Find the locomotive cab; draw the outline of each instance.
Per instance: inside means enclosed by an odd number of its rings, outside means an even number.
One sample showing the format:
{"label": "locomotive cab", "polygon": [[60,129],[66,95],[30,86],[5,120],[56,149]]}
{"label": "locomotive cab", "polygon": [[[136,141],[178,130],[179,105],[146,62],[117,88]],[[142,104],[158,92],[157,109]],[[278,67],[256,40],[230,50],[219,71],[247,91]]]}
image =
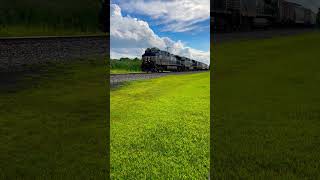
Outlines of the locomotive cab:
{"label": "locomotive cab", "polygon": [[152,72],[156,72],[157,70],[155,64],[156,64],[156,60],[157,52],[160,51],[159,49],[155,48],[148,48],[142,56],[142,60],[141,69],[143,71],[150,72],[148,71]]}

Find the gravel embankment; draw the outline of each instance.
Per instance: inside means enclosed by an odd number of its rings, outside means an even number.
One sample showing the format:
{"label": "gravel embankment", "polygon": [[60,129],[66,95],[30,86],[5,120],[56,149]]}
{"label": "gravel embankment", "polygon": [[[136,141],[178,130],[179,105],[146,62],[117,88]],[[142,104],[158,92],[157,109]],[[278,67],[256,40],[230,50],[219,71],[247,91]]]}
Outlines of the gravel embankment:
{"label": "gravel embankment", "polygon": [[120,74],[111,74],[110,77],[110,86],[113,87],[114,87],[121,84],[125,82],[137,80],[149,79],[156,78],[169,75],[176,75],[189,74],[202,72],[204,71],[195,71],[191,72],[177,72],[159,73],[138,73]]}
{"label": "gravel embankment", "polygon": [[249,32],[242,32],[222,33],[217,33],[212,35],[213,37],[214,43],[220,43],[229,42],[235,40],[242,40],[261,39],[266,39],[275,37],[288,36],[301,34],[311,32],[315,32],[319,30],[312,28],[295,28],[285,29],[277,28],[279,29],[274,28],[276,29],[264,30],[257,30]]}
{"label": "gravel embankment", "polygon": [[79,36],[77,37],[39,37],[17,38],[0,38],[0,71],[16,71],[22,69],[26,66],[30,65],[56,61],[67,61],[79,58],[100,57],[102,58],[108,56],[109,41],[107,36]]}

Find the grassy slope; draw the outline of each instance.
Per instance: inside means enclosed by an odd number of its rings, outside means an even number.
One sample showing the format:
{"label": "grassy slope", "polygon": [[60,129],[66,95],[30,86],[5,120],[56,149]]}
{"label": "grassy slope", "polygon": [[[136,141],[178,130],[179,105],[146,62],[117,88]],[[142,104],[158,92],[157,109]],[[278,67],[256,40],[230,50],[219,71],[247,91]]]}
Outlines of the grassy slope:
{"label": "grassy slope", "polygon": [[314,34],[245,42],[235,42],[216,45],[214,63],[216,67],[213,82],[213,106],[214,110],[213,149],[212,158],[214,179],[234,179],[239,176],[245,179],[255,178],[272,179],[301,179],[305,178],[320,179],[320,157],[320,73],[319,48],[320,34]]}
{"label": "grassy slope", "polygon": [[114,69],[110,70],[110,73],[113,74],[120,74],[135,73],[142,73],[142,71],[134,71],[119,69]]}
{"label": "grassy slope", "polygon": [[143,179],[147,178],[166,179],[204,179],[208,176],[209,164],[209,90],[209,73],[200,73],[200,74],[169,76],[156,79],[132,83],[127,86],[111,91],[111,173],[113,179]]}
{"label": "grassy slope", "polygon": [[75,28],[56,28],[46,27],[36,26],[38,25],[28,27],[21,25],[17,26],[13,26],[2,28],[0,30],[0,38],[3,37],[23,37],[50,36],[71,36],[98,35],[104,35],[106,34],[100,32],[97,30],[83,30]]}
{"label": "grassy slope", "polygon": [[[73,63],[75,64],[50,66],[49,70],[44,69],[31,73],[23,74],[23,80],[21,77],[16,78],[16,83],[10,84],[2,79],[0,90],[0,171],[0,179],[33,179],[37,177],[41,179],[88,179],[92,177],[104,179],[106,176],[106,138],[106,116],[107,100],[106,93],[107,87],[104,79],[105,75],[105,62],[94,60],[90,62],[86,61]],[[7,77],[12,78],[12,74]]]}

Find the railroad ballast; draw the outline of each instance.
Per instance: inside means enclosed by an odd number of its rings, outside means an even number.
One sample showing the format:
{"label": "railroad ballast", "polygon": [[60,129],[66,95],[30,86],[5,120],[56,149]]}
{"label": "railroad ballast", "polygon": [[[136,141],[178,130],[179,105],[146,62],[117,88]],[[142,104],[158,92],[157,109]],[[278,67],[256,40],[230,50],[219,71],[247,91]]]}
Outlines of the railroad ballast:
{"label": "railroad ballast", "polygon": [[153,47],[154,48],[147,48],[142,56],[142,62],[141,67],[142,71],[149,72],[153,72],[174,71],[185,71],[204,70],[208,70],[210,67],[206,64],[189,58],[176,55],[170,53],[166,51],[161,50],[157,48]]}

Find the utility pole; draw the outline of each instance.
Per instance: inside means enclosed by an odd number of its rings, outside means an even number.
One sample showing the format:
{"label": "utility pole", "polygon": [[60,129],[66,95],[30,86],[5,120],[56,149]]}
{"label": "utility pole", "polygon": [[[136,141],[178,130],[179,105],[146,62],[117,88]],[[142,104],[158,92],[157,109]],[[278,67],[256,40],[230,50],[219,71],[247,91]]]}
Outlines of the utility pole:
{"label": "utility pole", "polygon": [[168,53],[170,48],[171,50],[171,47],[168,46],[167,45],[166,50]]}

